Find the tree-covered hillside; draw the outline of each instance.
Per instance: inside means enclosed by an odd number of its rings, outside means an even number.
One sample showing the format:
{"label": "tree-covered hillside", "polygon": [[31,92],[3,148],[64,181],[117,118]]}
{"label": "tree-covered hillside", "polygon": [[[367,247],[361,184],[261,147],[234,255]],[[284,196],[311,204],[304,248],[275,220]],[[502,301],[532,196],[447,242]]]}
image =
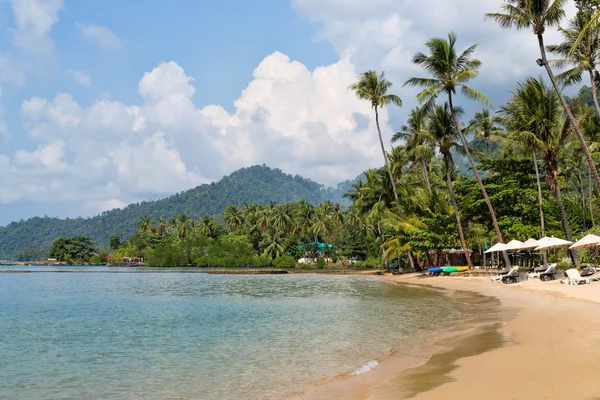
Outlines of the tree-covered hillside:
{"label": "tree-covered hillside", "polygon": [[286,203],[304,200],[313,205],[317,205],[328,200],[348,205],[348,201],[342,197],[351,187],[354,181],[348,181],[338,184],[336,188],[326,188],[311,180],[287,174],[278,169],[272,169],[264,165],[243,168],[216,182],[205,184],[160,200],[132,204],[122,209],[115,209],[91,218],[62,219],[45,217],[37,217],[0,227],[0,259],[17,257],[27,259],[41,258],[45,256],[51,243],[58,237],[67,236],[89,236],[98,245],[107,243],[110,235],[117,234],[124,238],[137,231],[139,222],[143,216],[171,218],[184,214],[192,218],[198,218],[204,215],[220,216],[227,205],[250,203],[265,204],[271,201],[278,203]]}

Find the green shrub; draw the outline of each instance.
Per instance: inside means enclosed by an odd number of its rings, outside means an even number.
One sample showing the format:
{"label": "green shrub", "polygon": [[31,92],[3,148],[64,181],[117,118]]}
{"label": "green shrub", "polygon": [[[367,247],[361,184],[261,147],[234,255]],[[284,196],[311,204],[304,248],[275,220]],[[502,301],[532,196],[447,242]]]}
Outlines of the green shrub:
{"label": "green shrub", "polygon": [[360,261],[353,264],[357,267],[368,268],[382,268],[383,264],[381,258],[377,257],[370,256],[364,261]]}
{"label": "green shrub", "polygon": [[316,267],[320,268],[324,268],[326,265],[326,264],[325,260],[321,257],[317,258]]}
{"label": "green shrub", "polygon": [[285,256],[280,256],[274,259],[272,263],[274,267],[279,268],[294,268],[296,265],[296,261],[294,257],[287,255],[283,255]]}
{"label": "green shrub", "polygon": [[573,265],[571,263],[563,261],[562,261],[557,264],[557,268],[560,269],[565,270],[573,267]]}

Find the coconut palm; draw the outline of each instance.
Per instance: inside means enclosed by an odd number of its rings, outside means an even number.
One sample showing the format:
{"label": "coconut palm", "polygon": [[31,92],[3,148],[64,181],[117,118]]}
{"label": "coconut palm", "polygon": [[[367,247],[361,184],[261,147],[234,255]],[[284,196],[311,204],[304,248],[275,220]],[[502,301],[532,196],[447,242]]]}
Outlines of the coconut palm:
{"label": "coconut palm", "polygon": [[223,216],[225,223],[230,230],[234,231],[242,227],[244,222],[243,212],[238,206],[234,205],[228,205],[223,212]]}
{"label": "coconut palm", "polygon": [[[572,236],[566,214],[558,176],[559,160],[565,144],[569,141],[572,132],[568,121],[564,118],[559,99],[557,93],[552,89],[547,87],[541,79],[528,78],[525,83],[519,84],[510,101],[504,109],[507,114],[512,118],[523,121],[519,131],[514,131],[510,133],[516,141],[522,143],[543,156],[546,172],[546,181],[550,187],[557,202],[564,233],[568,241],[572,241]],[[571,250],[571,256],[575,265],[579,268],[579,262],[576,250]]]}
{"label": "coconut palm", "polygon": [[[417,96],[417,100],[424,103],[427,108],[432,107],[437,97],[441,94],[446,94],[448,98],[449,109],[457,133],[462,143],[464,151],[469,161],[474,174],[489,210],[493,225],[500,243],[504,241],[497,220],[495,212],[467,144],[466,139],[462,132],[453,103],[453,97],[459,88],[465,97],[482,102],[491,106],[490,102],[483,94],[466,85],[478,75],[478,69],[482,63],[472,57],[477,45],[471,46],[459,54],[455,47],[457,38],[454,33],[450,32],[447,39],[441,38],[432,38],[426,44],[431,54],[427,55],[419,52],[413,58],[414,63],[424,68],[432,76],[428,78],[420,78],[414,77],[408,80],[405,85],[425,88]],[[504,251],[504,259],[506,264],[511,265],[508,256]]]}
{"label": "coconut palm", "polygon": [[218,229],[218,224],[216,220],[212,217],[206,215],[202,217],[198,222],[197,226],[200,232],[207,237],[212,238],[216,237]]}
{"label": "coconut palm", "polygon": [[157,232],[160,236],[164,236],[167,232],[168,227],[167,224],[166,220],[162,217],[158,218]]}
{"label": "coconut palm", "polygon": [[402,139],[406,139],[405,149],[414,166],[419,165],[423,175],[423,179],[428,190],[431,191],[431,182],[429,176],[429,164],[434,154],[434,150],[426,141],[422,140],[426,124],[426,110],[423,108],[415,108],[410,113],[406,125],[401,126],[400,131],[395,134],[392,138],[393,143]]}
{"label": "coconut palm", "polygon": [[138,224],[139,231],[145,233],[151,233],[154,227],[152,223],[152,220],[150,216],[146,215],[144,216],[143,216]]}
{"label": "coconut palm", "polygon": [[570,109],[564,97],[547,59],[544,41],[544,34],[547,27],[552,27],[557,26],[565,15],[564,6],[568,0],[505,0],[506,2],[502,7],[505,13],[489,13],[485,14],[485,18],[494,20],[503,28],[507,28],[526,29],[530,28],[537,37],[541,58],[538,62],[544,67],[552,83],[554,89],[572,127],[580,143],[591,172],[597,186],[600,188],[600,177],[581,130],[577,121]]}
{"label": "coconut palm", "polygon": [[489,159],[491,156],[490,140],[492,139],[493,135],[499,132],[498,124],[502,121],[498,116],[491,114],[489,109],[485,108],[481,111],[476,113],[468,126],[467,130],[474,133],[476,137],[484,140],[486,147],[486,154]]}
{"label": "coconut palm", "polygon": [[385,78],[384,72],[378,75],[376,71],[371,70],[363,73],[359,76],[359,81],[349,86],[349,89],[353,90],[358,98],[370,101],[372,107],[375,113],[377,130],[382,153],[387,171],[391,182],[395,199],[398,200],[396,185],[391,169],[389,165],[381,133],[379,121],[379,114],[378,110],[390,104],[401,106],[402,102],[398,96],[393,94],[386,94],[393,84]]}
{"label": "coconut palm", "polygon": [[[472,264],[466,243],[461,220],[457,203],[453,188],[452,175],[454,168],[454,164],[452,154],[452,150],[462,150],[462,146],[456,141],[458,134],[449,104],[446,102],[443,106],[435,105],[430,109],[429,117],[429,121],[425,135],[426,140],[438,149],[443,158],[446,172],[446,182],[456,218],[457,228],[463,251],[469,267],[471,268]],[[462,109],[455,109],[454,113],[462,114]]]}
{"label": "coconut palm", "polygon": [[[563,42],[558,45],[551,45],[547,46],[547,50],[562,57],[560,60],[556,60],[551,62],[558,67],[572,67],[557,76],[558,81],[565,85],[573,85],[581,82],[583,73],[587,73],[589,77],[592,91],[592,95],[597,113],[600,115],[600,107],[597,97],[597,89],[595,76],[597,63],[600,56],[600,27],[597,20],[590,20],[591,16],[589,13],[580,10],[576,15],[574,19],[570,20],[567,28],[559,28],[559,32],[563,35]],[[589,22],[593,22],[590,28],[584,31],[584,29]],[[578,37],[583,34],[582,39],[576,44]]]}

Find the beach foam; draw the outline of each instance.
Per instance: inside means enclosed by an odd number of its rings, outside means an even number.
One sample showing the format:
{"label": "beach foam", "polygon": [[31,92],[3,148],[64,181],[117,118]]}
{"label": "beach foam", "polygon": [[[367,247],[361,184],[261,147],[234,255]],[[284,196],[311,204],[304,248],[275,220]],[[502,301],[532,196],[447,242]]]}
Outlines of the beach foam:
{"label": "beach foam", "polygon": [[379,366],[379,362],[375,360],[372,360],[365,364],[361,367],[355,370],[352,374],[353,375],[358,375],[366,373]]}

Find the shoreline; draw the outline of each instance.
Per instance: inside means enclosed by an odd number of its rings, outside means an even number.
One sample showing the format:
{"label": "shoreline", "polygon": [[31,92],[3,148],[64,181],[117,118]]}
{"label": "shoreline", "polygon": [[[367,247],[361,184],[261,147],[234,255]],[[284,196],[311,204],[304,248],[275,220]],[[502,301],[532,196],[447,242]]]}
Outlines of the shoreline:
{"label": "shoreline", "polygon": [[[559,281],[543,282],[533,280],[507,285],[480,277],[432,277],[414,274],[384,277],[387,282],[438,290],[450,296],[465,292],[496,299],[500,302],[497,310],[502,316],[502,322],[491,329],[481,329],[468,332],[458,332],[458,339],[444,345],[444,339],[424,344],[422,349],[426,353],[393,362],[382,361],[378,367],[362,375],[346,377],[337,381],[327,382],[293,398],[309,400],[323,398],[358,400],[380,400],[394,398],[407,398],[421,400],[450,399],[592,399],[600,397],[600,385],[596,370],[600,356],[597,333],[600,329],[600,284],[582,285],[561,285]],[[482,341],[503,342],[500,346],[481,346]]]}
{"label": "shoreline", "polygon": [[[447,374],[450,379],[436,387],[418,394],[412,398],[421,400],[438,399],[562,399],[568,398],[587,399],[597,398],[600,394],[600,386],[595,368],[600,357],[600,349],[597,345],[597,333],[600,329],[600,285],[561,285],[559,281],[542,282],[533,280],[507,285],[484,278],[474,277],[423,277],[420,273],[386,278],[392,281],[448,290],[465,290],[500,299],[503,310],[518,309],[518,313],[497,331],[510,339],[508,345],[475,355],[460,357],[454,362],[455,368]],[[385,395],[393,396],[394,392],[391,386]],[[366,396],[365,400],[385,397]]]}
{"label": "shoreline", "polygon": [[375,359],[377,365],[358,375],[350,374],[333,377],[319,382],[286,399],[303,400],[316,400],[323,399],[350,400],[411,398],[420,393],[436,387],[451,379],[448,372],[454,369],[453,365],[456,360],[468,355],[483,353],[505,346],[507,340],[499,330],[508,321],[515,317],[517,310],[504,307],[497,298],[468,290],[448,290],[439,286],[420,285],[396,280],[399,276],[388,275],[383,279],[383,283],[428,290],[443,295],[451,301],[462,316],[450,326],[430,330],[425,337],[414,337],[407,343],[403,343],[384,359]]}

